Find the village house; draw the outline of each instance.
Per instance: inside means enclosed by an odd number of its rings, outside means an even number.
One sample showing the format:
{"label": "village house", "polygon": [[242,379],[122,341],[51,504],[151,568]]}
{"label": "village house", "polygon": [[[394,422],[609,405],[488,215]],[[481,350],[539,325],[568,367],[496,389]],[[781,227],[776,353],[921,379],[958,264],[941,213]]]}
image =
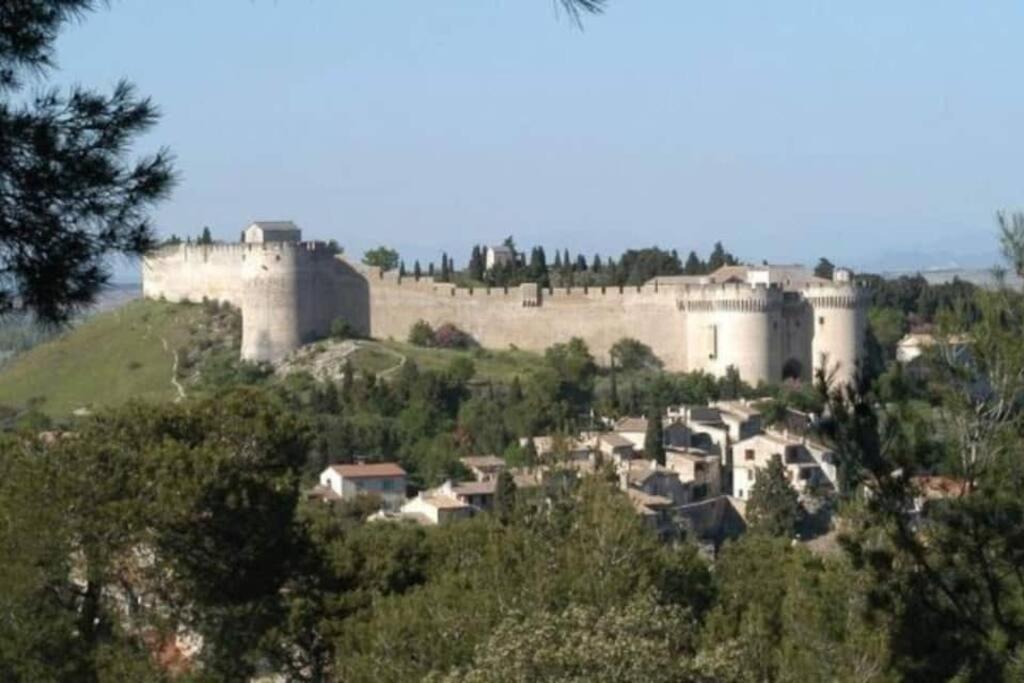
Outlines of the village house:
{"label": "village house", "polygon": [[382,501],[386,509],[397,509],[402,505],[406,495],[406,472],[396,463],[355,463],[330,465],[320,474],[319,485],[311,493],[326,500],[350,500],[360,495],[377,495]]}
{"label": "village house", "polygon": [[648,420],[644,417],[622,417],[614,423],[612,431],[631,442],[635,450],[642,450],[644,447],[646,433],[648,426]]}
{"label": "village house", "polygon": [[506,462],[504,458],[492,455],[485,455],[481,456],[472,456],[460,458],[460,462],[473,476],[478,481],[486,481],[497,478],[506,467]]}
{"label": "village house", "polygon": [[486,511],[493,509],[497,482],[495,478],[480,481],[462,482],[455,483],[447,481],[435,490],[434,493],[451,497],[477,510]]}
{"label": "village house", "polygon": [[625,461],[631,460],[635,455],[635,448],[633,442],[625,437],[615,432],[600,434],[597,438],[597,444],[598,450],[605,459],[614,463],[617,465]]}
{"label": "village house", "polygon": [[[634,449],[639,451],[644,449],[649,421],[646,417],[624,417],[613,423],[613,432],[629,440],[633,445]],[[662,427],[663,435],[663,446],[689,446],[690,431],[685,424],[677,420],[665,420]]]}
{"label": "village house", "polygon": [[720,457],[716,454],[702,449],[692,448],[668,447],[666,451],[666,467],[677,474],[681,482],[690,485],[692,492],[691,500],[696,501],[720,495],[722,491]]}
{"label": "village house", "polygon": [[470,518],[474,513],[474,508],[450,494],[435,490],[433,491],[422,491],[417,496],[406,501],[401,508],[401,517],[427,525],[444,525],[460,519]]}
{"label": "village house", "polygon": [[651,495],[659,496],[669,499],[672,504],[677,505],[691,502],[692,494],[689,487],[681,482],[678,474],[672,470],[660,465],[655,460],[644,460],[639,459],[624,462],[619,466],[620,487],[624,490],[635,489]]}
{"label": "village house", "polygon": [[713,402],[711,406],[719,410],[720,421],[728,427],[730,441],[734,443],[750,437],[762,431],[762,419],[761,412],[747,400],[730,400]]}
{"label": "village house", "polygon": [[773,458],[779,458],[785,467],[790,482],[799,493],[804,493],[810,488],[821,486],[835,486],[836,472],[833,453],[824,446],[805,439],[794,438],[787,434],[768,431],[737,442],[732,448],[731,482],[734,497],[746,500],[760,470],[768,466]]}
{"label": "village house", "polygon": [[666,419],[684,426],[688,432],[686,442],[681,444],[672,440],[671,445],[679,445],[698,448],[718,454],[724,467],[726,460],[729,444],[729,428],[722,420],[720,410],[706,406],[678,406],[669,408],[666,413]]}
{"label": "village house", "polygon": [[596,445],[594,438],[584,434],[577,437],[568,437],[561,435],[526,437],[520,439],[520,446],[525,447],[532,440],[537,457],[542,460],[590,460]]}
{"label": "village house", "polygon": [[628,487],[625,491],[631,503],[636,511],[641,517],[646,526],[657,533],[659,537],[665,538],[674,534],[675,530],[670,513],[673,505],[672,500],[666,497],[647,493],[641,490]]}

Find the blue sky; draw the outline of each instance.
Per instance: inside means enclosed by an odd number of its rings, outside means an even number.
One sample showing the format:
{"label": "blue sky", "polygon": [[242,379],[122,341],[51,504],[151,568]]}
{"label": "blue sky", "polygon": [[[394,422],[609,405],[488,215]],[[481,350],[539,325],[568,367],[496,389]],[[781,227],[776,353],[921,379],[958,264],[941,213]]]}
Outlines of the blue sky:
{"label": "blue sky", "polygon": [[548,0],[118,0],[65,31],[58,44],[61,82],[106,87],[126,76],[160,105],[164,117],[139,151],[166,144],[175,152],[182,181],[155,215],[161,233],[197,233],[204,224],[227,240],[254,218],[291,218],[311,237],[336,239],[355,254],[381,242],[398,248],[407,260],[438,260],[445,249],[463,263],[473,242],[496,242],[512,233],[518,242],[606,255],[649,244],[706,252],[717,238],[745,260],[814,261],[820,254],[852,266],[922,266],[986,261],[994,251],[994,211],[1024,206],[1024,90],[1019,85],[1024,56],[1024,4],[1016,0],[863,2],[611,0],[608,12],[577,31]]}

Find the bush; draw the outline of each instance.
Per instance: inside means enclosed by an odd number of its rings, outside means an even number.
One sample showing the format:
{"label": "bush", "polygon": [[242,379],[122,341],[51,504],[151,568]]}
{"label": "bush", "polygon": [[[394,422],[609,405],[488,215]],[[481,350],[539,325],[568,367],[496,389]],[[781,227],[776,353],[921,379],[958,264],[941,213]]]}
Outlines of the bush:
{"label": "bush", "polygon": [[434,345],[440,348],[451,349],[466,349],[476,345],[474,339],[467,333],[450,323],[443,323],[434,333]]}
{"label": "bush", "polygon": [[333,339],[338,340],[353,339],[358,337],[356,330],[348,321],[342,318],[336,318],[330,326],[329,336]]}
{"label": "bush", "polygon": [[621,338],[611,347],[610,354],[620,369],[627,371],[637,371],[645,369],[661,369],[663,364],[652,351],[650,347],[633,338]]}
{"label": "bush", "polygon": [[434,346],[435,340],[435,336],[434,331],[430,324],[423,320],[419,320],[411,327],[408,339],[409,343],[416,346],[427,347]]}

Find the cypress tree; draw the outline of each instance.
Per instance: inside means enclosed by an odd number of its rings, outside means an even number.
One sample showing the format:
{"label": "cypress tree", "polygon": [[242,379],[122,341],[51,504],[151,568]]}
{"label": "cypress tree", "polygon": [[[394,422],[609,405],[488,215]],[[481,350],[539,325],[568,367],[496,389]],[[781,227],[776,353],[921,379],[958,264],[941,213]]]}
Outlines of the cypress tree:
{"label": "cypress tree", "polygon": [[414,263],[414,268],[413,273],[414,279],[418,281],[421,278],[422,274],[420,263],[417,259]]}
{"label": "cypress tree", "polygon": [[400,261],[399,270],[399,276],[401,277],[405,277],[406,275],[406,269],[405,265],[404,260]]}
{"label": "cypress tree", "polygon": [[560,251],[556,250],[555,254],[555,260],[553,266],[556,271],[561,270],[562,268],[562,263]]}
{"label": "cypress tree", "polygon": [[656,460],[658,464],[664,466],[666,461],[666,456],[663,442],[664,438],[661,413],[658,409],[652,408],[648,417],[644,443],[644,449],[645,457]]}
{"label": "cypress tree", "polygon": [[592,272],[597,273],[601,272],[602,266],[601,257],[595,253],[592,264],[591,269]]}
{"label": "cypress tree", "polygon": [[435,263],[431,262],[428,265],[428,276],[432,278],[433,278],[435,274],[435,269],[434,264]]}
{"label": "cypress tree", "polygon": [[512,474],[504,470],[499,475],[496,483],[495,494],[495,512],[499,520],[502,524],[506,524],[511,521],[515,506],[516,486]]}

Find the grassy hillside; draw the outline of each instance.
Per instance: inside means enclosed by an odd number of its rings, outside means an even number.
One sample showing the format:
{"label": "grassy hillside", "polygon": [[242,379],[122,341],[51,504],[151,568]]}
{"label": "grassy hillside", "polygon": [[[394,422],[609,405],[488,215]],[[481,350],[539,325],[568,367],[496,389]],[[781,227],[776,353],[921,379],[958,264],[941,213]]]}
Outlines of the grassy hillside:
{"label": "grassy hillside", "polygon": [[469,358],[476,368],[475,378],[480,381],[506,382],[517,376],[523,377],[540,363],[540,355],[531,352],[507,350],[499,351],[482,349],[466,350],[457,350],[420,347],[401,342],[364,340],[348,341],[325,341],[308,345],[289,359],[287,371],[303,370],[321,378],[339,378],[346,359],[350,360],[358,373],[374,374],[381,378],[386,379],[399,369],[404,362],[413,361],[420,369],[443,370],[456,358]]}
{"label": "grassy hillside", "polygon": [[223,347],[238,346],[230,314],[208,306],[171,304],[161,302],[137,300],[115,310],[96,315],[59,336],[16,357],[0,371],[0,405],[18,409],[33,405],[52,417],[66,416],[78,408],[91,408],[121,403],[133,397],[171,401],[179,395],[172,377],[187,391],[189,368],[197,364],[196,353],[210,354]]}
{"label": "grassy hillside", "polygon": [[[115,310],[95,315],[64,333],[17,356],[0,369],[0,414],[21,413],[30,406],[54,418],[67,417],[80,408],[90,409],[119,404],[131,399],[170,400],[221,384],[234,376],[237,366],[241,320],[237,311],[206,304],[170,304],[165,302],[137,300]],[[441,370],[461,356],[473,360],[477,380],[506,382],[529,373],[540,361],[539,355],[525,351],[455,350],[424,348],[403,343],[364,340],[337,342],[324,340],[303,348],[288,362],[292,370],[304,370],[318,376],[339,378],[345,358],[350,358],[357,372],[374,374],[385,380],[410,359],[423,369]]]}

